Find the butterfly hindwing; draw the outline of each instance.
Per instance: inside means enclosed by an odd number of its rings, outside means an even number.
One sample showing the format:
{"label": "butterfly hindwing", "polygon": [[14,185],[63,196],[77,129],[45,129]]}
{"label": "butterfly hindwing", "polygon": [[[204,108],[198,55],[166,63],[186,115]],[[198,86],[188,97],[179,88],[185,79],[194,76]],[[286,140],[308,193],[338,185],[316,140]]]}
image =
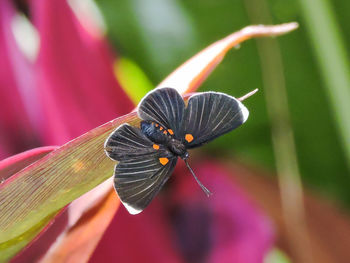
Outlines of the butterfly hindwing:
{"label": "butterfly hindwing", "polygon": [[182,127],[184,144],[188,148],[192,148],[197,147],[214,139],[236,128],[245,122],[248,117],[249,113],[245,106],[235,98],[222,93],[210,92],[206,92],[191,96],[188,101],[188,105],[186,109]]}
{"label": "butterfly hindwing", "polygon": [[157,89],[147,94],[143,100],[140,103],[138,107],[138,114],[140,118],[147,121],[154,121],[164,127],[168,129],[172,129],[174,133],[175,138],[179,138],[178,136],[180,133],[185,107],[184,101],[180,95],[175,89],[171,88],[160,88],[162,89]]}
{"label": "butterfly hindwing", "polygon": [[170,153],[160,152],[160,156],[167,154],[168,157],[162,157],[167,158],[168,162],[164,165],[159,161],[159,157],[153,156],[147,156],[140,158],[131,159],[120,162],[115,168],[114,181],[114,187],[121,201],[131,214],[137,214],[147,207],[160,190],[172,173],[177,161],[177,157],[168,155]]}
{"label": "butterfly hindwing", "polygon": [[105,146],[106,153],[110,158],[120,162],[115,166],[114,179],[114,186],[120,199],[131,214],[135,214],[141,212],[152,200],[170,176],[176,164],[177,158],[163,145],[156,145],[143,134],[140,129],[127,124],[123,124],[114,131],[106,141]]}

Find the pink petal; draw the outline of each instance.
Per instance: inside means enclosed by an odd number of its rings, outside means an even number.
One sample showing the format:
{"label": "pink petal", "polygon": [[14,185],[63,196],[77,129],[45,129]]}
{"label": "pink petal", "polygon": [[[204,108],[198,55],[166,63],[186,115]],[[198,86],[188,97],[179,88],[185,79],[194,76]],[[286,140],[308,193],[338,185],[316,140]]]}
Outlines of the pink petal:
{"label": "pink petal", "polygon": [[134,106],[128,97],[120,87],[114,76],[112,65],[113,59],[110,51],[105,41],[89,34],[81,25],[66,2],[61,0],[34,0],[31,7],[34,20],[41,37],[40,51],[37,64],[38,70],[38,77],[41,99],[44,104],[45,112],[45,122],[42,127],[43,135],[47,144],[62,144],[98,125],[131,111]]}
{"label": "pink petal", "polygon": [[243,191],[237,187],[231,179],[233,171],[229,171],[211,162],[202,160],[204,165],[197,166],[196,170],[200,173],[204,183],[216,192],[209,201],[215,220],[213,230],[216,243],[210,256],[209,262],[243,262],[247,263],[262,262],[265,255],[271,248],[273,244],[273,231],[271,223],[268,219],[247,197]]}
{"label": "pink petal", "polygon": [[123,208],[118,211],[105,232],[102,239],[95,250],[89,262],[141,262],[148,263],[167,262],[172,263],[183,262],[176,251],[171,239],[172,235],[171,229],[164,209],[156,199],[147,210],[136,217],[131,215]]}
{"label": "pink petal", "polygon": [[15,14],[15,10],[11,1],[4,0],[0,2],[0,96],[0,102],[1,106],[0,117],[0,159],[11,155],[40,145],[39,139],[35,134],[35,126],[40,120],[40,111],[36,96],[35,87],[35,82],[33,74],[33,65],[27,59],[19,49],[13,35],[12,28],[12,24]]}

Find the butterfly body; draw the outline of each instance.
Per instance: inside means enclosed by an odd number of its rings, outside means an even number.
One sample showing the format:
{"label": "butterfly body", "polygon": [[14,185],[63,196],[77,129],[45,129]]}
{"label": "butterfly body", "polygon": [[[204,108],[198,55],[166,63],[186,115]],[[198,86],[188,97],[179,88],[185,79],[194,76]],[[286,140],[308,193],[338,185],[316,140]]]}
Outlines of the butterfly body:
{"label": "butterfly body", "polygon": [[[185,146],[182,141],[176,139],[172,130],[162,126],[155,122],[146,121],[142,121],[141,124],[141,130],[144,135],[149,138],[152,142],[162,144],[168,148],[168,150],[172,152],[175,156],[179,156],[183,159],[188,158],[188,153]],[[153,147],[157,148],[157,146]]]}
{"label": "butterfly body", "polygon": [[240,101],[226,94],[213,92],[200,93],[190,97],[186,106],[178,91],[171,88],[159,88],[149,93],[143,98],[138,107],[138,115],[141,119],[140,128],[125,124],[118,127],[107,139],[105,143],[106,154],[113,160],[118,161],[114,173],[114,187],[121,201],[131,214],[136,214],[146,208],[172,174],[179,157],[184,160],[187,166],[198,183],[206,194],[211,193],[200,183],[187,162],[189,155],[187,150],[200,146],[236,128],[245,122],[248,116],[248,111]]}

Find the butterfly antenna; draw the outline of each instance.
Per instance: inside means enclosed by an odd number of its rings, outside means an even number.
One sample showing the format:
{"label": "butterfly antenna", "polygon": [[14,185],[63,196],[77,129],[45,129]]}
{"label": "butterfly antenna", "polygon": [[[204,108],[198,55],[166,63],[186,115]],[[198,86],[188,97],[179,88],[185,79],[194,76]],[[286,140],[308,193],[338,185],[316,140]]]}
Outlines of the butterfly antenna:
{"label": "butterfly antenna", "polygon": [[242,101],[248,98],[254,94],[259,90],[257,89],[254,90],[239,98],[237,99],[240,101]]}
{"label": "butterfly antenna", "polygon": [[184,161],[186,165],[199,185],[204,192],[208,197],[212,194],[199,180],[196,176],[191,168],[188,163],[187,159],[184,159]]}

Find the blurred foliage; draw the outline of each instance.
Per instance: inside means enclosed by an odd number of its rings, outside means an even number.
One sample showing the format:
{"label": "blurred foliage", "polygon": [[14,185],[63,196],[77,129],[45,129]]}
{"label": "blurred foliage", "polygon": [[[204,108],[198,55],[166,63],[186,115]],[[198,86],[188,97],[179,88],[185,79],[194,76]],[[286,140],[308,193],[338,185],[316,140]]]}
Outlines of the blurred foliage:
{"label": "blurred foliage", "polygon": [[129,59],[125,58],[119,58],[114,65],[114,71],[116,76],[123,88],[136,106],[146,93],[154,87],[140,67],[136,63]]}
{"label": "blurred foliage", "polygon": [[[243,1],[222,0],[218,1],[170,0],[165,1],[137,0],[96,0],[105,18],[108,36],[116,51],[136,62],[155,85],[183,61],[210,43],[251,23],[247,15]],[[336,127],[337,123],[329,103],[318,63],[313,52],[315,48],[310,40],[309,33],[303,23],[302,14],[297,1],[289,0],[270,0],[268,3],[274,24],[295,21],[300,22],[300,29],[279,39],[282,56],[290,109],[302,179],[305,183],[332,198],[337,199],[350,207],[350,181],[343,149]],[[212,90],[224,92],[238,97],[256,88],[261,89],[258,93],[244,102],[250,111],[250,119],[243,127],[227,135],[204,147],[205,150],[217,156],[226,155],[234,155],[245,162],[253,162],[274,169],[274,159],[271,140],[271,133],[263,91],[260,61],[255,42],[250,40],[237,50],[231,51],[220,65],[202,86],[201,90]],[[341,31],[346,33],[350,4],[339,0],[334,3],[339,20],[344,26]],[[344,35],[348,43],[350,39],[350,34]]]}
{"label": "blurred foliage", "polygon": [[271,250],[265,258],[264,261],[264,263],[290,263],[291,261],[281,250],[274,248],[276,249]]}

